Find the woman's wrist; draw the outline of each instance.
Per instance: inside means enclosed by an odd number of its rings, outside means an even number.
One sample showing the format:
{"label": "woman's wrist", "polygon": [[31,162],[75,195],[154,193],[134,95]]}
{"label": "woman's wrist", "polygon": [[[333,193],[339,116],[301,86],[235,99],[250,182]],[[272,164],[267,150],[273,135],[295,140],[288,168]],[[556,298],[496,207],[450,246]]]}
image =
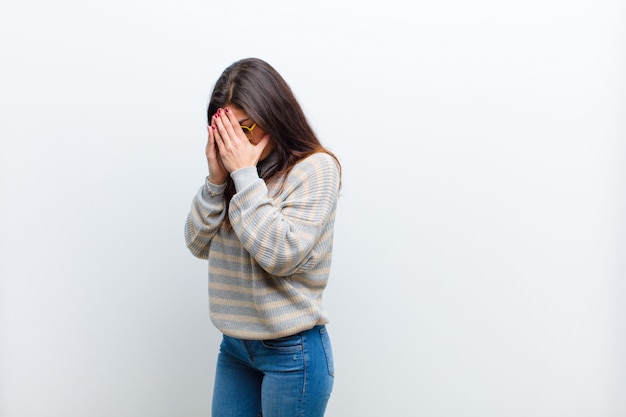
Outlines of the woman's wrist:
{"label": "woman's wrist", "polygon": [[206,179],[212,184],[218,186],[222,185],[226,183],[226,178],[217,178],[213,177],[209,174]]}

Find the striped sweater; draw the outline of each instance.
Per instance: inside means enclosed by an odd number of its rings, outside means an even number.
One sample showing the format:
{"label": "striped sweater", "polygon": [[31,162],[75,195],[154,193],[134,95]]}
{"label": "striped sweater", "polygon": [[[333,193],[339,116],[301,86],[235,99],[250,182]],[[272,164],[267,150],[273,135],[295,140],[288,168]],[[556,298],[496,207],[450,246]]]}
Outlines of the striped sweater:
{"label": "striped sweater", "polygon": [[227,232],[222,225],[225,216],[224,185],[217,186],[206,181],[194,198],[185,225],[186,245],[195,256],[209,261],[209,301],[211,322],[223,333],[236,338],[257,340],[284,337],[330,321],[322,305],[322,294],[327,284],[331,265],[334,224],[340,179],[338,167],[334,159],[326,153],[315,153],[296,164],[287,177],[282,189],[277,194],[281,181],[268,187],[259,174],[275,163],[274,153],[259,163],[258,167],[246,167],[230,173],[237,192],[230,201],[229,215],[233,230]]}

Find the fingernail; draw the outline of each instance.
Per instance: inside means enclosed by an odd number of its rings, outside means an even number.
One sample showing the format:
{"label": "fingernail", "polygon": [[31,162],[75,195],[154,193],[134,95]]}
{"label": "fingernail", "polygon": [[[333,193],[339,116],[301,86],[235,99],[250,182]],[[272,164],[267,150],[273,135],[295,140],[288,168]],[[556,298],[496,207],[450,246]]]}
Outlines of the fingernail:
{"label": "fingernail", "polygon": [[230,112],[230,109],[228,107],[224,110],[227,112]]}

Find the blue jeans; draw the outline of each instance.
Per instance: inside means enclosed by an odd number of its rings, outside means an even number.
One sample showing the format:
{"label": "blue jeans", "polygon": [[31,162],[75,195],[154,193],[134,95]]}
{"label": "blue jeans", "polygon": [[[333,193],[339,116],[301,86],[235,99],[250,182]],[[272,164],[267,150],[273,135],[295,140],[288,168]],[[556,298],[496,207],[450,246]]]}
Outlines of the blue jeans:
{"label": "blue jeans", "polygon": [[323,417],[332,389],[334,380],[334,367],[330,341],[326,327],[322,325],[294,335],[282,338],[269,340],[241,340],[224,335],[220,348],[217,364],[212,406],[212,417]]}

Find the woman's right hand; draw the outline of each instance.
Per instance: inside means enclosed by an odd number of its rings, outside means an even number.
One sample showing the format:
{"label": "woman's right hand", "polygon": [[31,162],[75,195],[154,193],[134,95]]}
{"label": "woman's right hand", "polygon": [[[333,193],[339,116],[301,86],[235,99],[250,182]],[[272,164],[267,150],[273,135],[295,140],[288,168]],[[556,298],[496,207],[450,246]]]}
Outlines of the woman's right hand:
{"label": "woman's right hand", "polygon": [[205,151],[207,159],[209,172],[209,182],[216,185],[220,185],[226,182],[228,173],[222,162],[215,139],[215,135],[218,134],[214,122],[208,126],[208,140]]}

